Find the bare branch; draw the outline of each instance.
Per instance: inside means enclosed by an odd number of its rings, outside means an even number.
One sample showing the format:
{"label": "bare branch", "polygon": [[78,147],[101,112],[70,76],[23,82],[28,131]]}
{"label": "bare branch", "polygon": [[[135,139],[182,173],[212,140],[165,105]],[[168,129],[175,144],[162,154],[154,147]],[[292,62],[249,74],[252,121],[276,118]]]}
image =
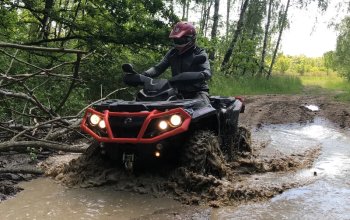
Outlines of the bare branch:
{"label": "bare branch", "polygon": [[26,149],[27,147],[38,148],[43,148],[61,151],[69,152],[84,153],[88,146],[87,144],[73,145],[69,145],[57,142],[53,142],[33,141],[17,141],[15,142],[11,141],[8,141],[0,143],[0,151],[19,150]]}
{"label": "bare branch", "polygon": [[0,42],[0,47],[7,48],[14,48],[23,50],[36,51],[54,52],[66,53],[70,53],[83,54],[87,53],[87,52],[79,50],[74,49],[56,48],[47,48],[43,47],[31,46],[15,44]]}
{"label": "bare branch", "polygon": [[37,100],[35,96],[30,96],[22,92],[15,92],[2,89],[0,89],[0,95],[2,95],[17,98],[29,101],[30,102],[36,106],[37,106],[51,117],[53,117],[52,113],[43,105]]}
{"label": "bare branch", "polygon": [[21,60],[12,55],[1,49],[0,48],[0,52],[1,52],[6,55],[19,62],[30,66],[45,72],[46,70],[42,68],[37,66]]}
{"label": "bare branch", "polygon": [[[5,76],[8,75],[8,74],[12,67],[14,62],[14,59],[12,59],[8,68],[4,74]],[[18,50],[16,50],[14,55],[13,55],[15,58],[18,52]],[[3,80],[2,78],[0,81],[0,86],[2,84]]]}
{"label": "bare branch", "polygon": [[62,100],[57,107],[55,111],[57,112],[63,107],[70,95],[73,89],[77,79],[79,75],[79,68],[81,60],[81,54],[77,54],[77,59],[75,65],[73,74],[73,78],[69,88],[66,94]]}
{"label": "bare branch", "polygon": [[64,119],[73,118],[71,117],[67,117],[61,118],[63,117],[57,117],[59,118],[55,118],[51,120],[46,121],[42,123],[36,125],[32,127],[30,127],[20,132],[16,135],[13,137],[12,138],[10,141],[14,141],[19,137],[24,134],[30,131],[41,127],[48,124],[51,124],[58,121],[62,121]]}
{"label": "bare branch", "polygon": [[78,116],[82,114],[86,109],[97,103],[105,100],[110,96],[116,93],[116,92],[120,92],[121,91],[126,90],[126,88],[122,88],[115,90],[108,94],[104,97],[90,104],[85,107],[75,115]]}

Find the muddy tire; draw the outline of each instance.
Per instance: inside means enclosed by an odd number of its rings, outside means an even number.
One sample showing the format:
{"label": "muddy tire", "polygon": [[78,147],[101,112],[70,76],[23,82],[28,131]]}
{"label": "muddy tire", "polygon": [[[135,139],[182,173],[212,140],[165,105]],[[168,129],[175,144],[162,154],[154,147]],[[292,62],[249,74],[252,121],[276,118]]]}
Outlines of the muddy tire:
{"label": "muddy tire", "polygon": [[103,148],[102,149],[103,156],[105,159],[109,159],[113,161],[120,162],[121,162],[122,158],[122,155],[118,146],[116,146],[113,144],[105,143]]}
{"label": "muddy tire", "polygon": [[99,155],[101,154],[101,150],[99,142],[95,141],[93,141],[86,150],[84,154],[86,158],[90,158],[96,156],[97,154]]}
{"label": "muddy tire", "polygon": [[226,162],[221,151],[218,138],[213,132],[205,130],[201,130],[193,133],[184,147],[183,154],[181,158],[181,162],[183,166],[192,171],[197,173],[204,174],[210,174],[221,177],[225,176],[227,167]]}
{"label": "muddy tire", "polygon": [[236,152],[240,153],[244,153],[249,152],[247,153],[252,153],[251,140],[251,134],[249,130],[243,127],[239,127],[234,138],[233,149],[233,154]]}

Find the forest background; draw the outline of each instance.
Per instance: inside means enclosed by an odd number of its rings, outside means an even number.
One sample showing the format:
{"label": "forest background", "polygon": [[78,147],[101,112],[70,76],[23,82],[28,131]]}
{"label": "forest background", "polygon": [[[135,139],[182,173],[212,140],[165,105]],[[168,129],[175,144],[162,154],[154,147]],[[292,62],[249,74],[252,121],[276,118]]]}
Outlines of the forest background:
{"label": "forest background", "polygon": [[[329,0],[202,0],[18,0],[0,0],[0,138],[12,133],[11,140],[35,131],[38,127],[71,125],[70,120],[80,119],[86,106],[94,101],[109,98],[117,98],[132,99],[135,89],[125,87],[121,79],[122,74],[121,67],[122,63],[132,63],[139,72],[143,71],[158,62],[173,44],[168,38],[170,30],[176,22],[195,17],[194,23],[197,29],[197,42],[199,46],[205,48],[209,55],[213,73],[210,85],[212,94],[229,96],[265,93],[301,93],[306,85],[334,90],[336,99],[350,101],[350,17],[346,17],[339,23],[333,25],[338,34],[336,48],[317,58],[284,55],[280,50],[282,37],[290,22],[289,11],[293,8],[305,9],[316,6],[321,11],[328,10]],[[340,4],[340,9],[347,12],[350,5],[344,2]],[[58,134],[45,134],[45,139],[54,139]],[[219,13],[219,8],[225,8],[225,17]],[[24,128],[23,132],[17,131]]]}

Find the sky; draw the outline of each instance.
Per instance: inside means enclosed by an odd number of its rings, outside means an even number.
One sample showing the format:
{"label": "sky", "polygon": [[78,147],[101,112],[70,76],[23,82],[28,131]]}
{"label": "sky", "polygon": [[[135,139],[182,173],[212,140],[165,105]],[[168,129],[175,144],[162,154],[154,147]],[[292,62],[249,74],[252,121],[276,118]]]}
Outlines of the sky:
{"label": "sky", "polygon": [[289,14],[290,24],[290,28],[283,33],[281,50],[284,54],[291,55],[304,55],[310,57],[321,57],[326,51],[335,50],[336,44],[337,33],[334,27],[329,27],[330,22],[339,22],[344,16],[344,12],[339,12],[336,8],[336,6],[341,0],[332,0],[327,11],[322,13],[317,9],[316,5],[311,5],[308,9],[299,10],[301,9],[292,8]]}
{"label": "sky", "polygon": [[[289,29],[286,29],[283,33],[280,51],[287,55],[304,55],[310,57],[321,57],[324,53],[335,49],[336,45],[337,33],[333,26],[329,27],[331,22],[336,23],[340,22],[345,15],[345,12],[341,12],[337,9],[338,3],[344,3],[344,0],[329,0],[330,3],[326,12],[322,12],[318,9],[316,4],[314,3],[303,9],[298,9],[294,6],[291,6],[288,13],[288,16],[290,23]],[[226,4],[227,0],[220,0],[220,9],[219,13],[221,17],[221,21],[225,21],[226,17]],[[198,22],[199,18],[198,13],[190,15],[190,21]],[[239,15],[236,13],[232,15],[231,16],[231,20],[237,20]],[[236,0],[235,8],[237,13],[239,6]],[[181,8],[178,9],[178,14],[181,14]],[[287,0],[279,0],[284,2]],[[222,30],[219,32],[223,32],[226,30]],[[200,11],[200,8],[196,9]]]}

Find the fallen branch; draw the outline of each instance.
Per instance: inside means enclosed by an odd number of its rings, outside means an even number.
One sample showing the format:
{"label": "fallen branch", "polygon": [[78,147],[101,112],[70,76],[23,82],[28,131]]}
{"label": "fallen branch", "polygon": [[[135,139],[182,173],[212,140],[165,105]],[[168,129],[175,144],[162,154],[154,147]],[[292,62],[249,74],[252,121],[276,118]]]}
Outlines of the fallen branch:
{"label": "fallen branch", "polygon": [[22,150],[28,148],[26,147],[39,148],[37,149],[42,148],[54,150],[59,151],[82,153],[87,149],[88,145],[89,144],[69,145],[56,142],[45,142],[38,140],[40,141],[18,141],[14,142],[12,141],[8,141],[1,143],[0,144],[0,151],[18,150]]}
{"label": "fallen branch", "polygon": [[0,42],[0,47],[9,48],[14,48],[23,50],[36,51],[54,52],[66,53],[70,53],[83,54],[87,53],[87,52],[79,50],[74,49],[56,48],[47,48],[43,47],[31,46],[15,44]]}
{"label": "fallen branch", "polygon": [[31,127],[29,127],[23,130],[14,136],[10,141],[14,141],[19,137],[27,132],[28,132],[35,129],[39,128],[45,125],[48,125],[49,123],[50,127],[52,123],[63,120],[64,119],[66,118],[59,117],[57,118],[55,118],[44,122]]}
{"label": "fallen branch", "polygon": [[30,96],[25,93],[21,92],[15,92],[7,90],[1,89],[0,90],[0,95],[4,95],[6,98],[6,96],[20,99],[25,100],[30,102],[36,106],[37,106],[46,113],[52,117],[53,117],[50,111],[35,98],[34,98]]}
{"label": "fallen branch", "polygon": [[115,90],[108,94],[104,97],[96,101],[95,101],[92,103],[83,108],[82,110],[77,113],[76,117],[80,116],[83,112],[85,112],[86,109],[97,103],[105,100],[110,96],[116,93],[117,92],[122,91],[127,89],[125,88],[121,88],[116,90]]}

